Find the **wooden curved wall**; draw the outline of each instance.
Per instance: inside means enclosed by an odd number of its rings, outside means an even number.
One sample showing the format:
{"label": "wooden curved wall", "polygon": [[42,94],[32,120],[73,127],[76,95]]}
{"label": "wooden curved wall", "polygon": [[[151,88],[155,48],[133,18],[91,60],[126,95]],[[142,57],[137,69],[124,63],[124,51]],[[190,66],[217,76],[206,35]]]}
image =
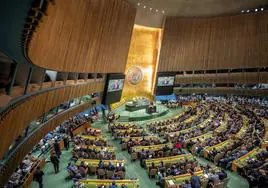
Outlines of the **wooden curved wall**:
{"label": "wooden curved wall", "polygon": [[206,93],[212,95],[230,95],[232,94],[242,96],[253,96],[260,97],[258,96],[267,97],[268,95],[268,90],[252,89],[242,89],[225,87],[209,88],[183,88],[177,87],[175,88],[174,89],[174,93],[179,95],[190,94],[194,94],[192,93],[199,94],[204,94]]}
{"label": "wooden curved wall", "polygon": [[244,68],[267,67],[268,63],[268,13],[260,13],[256,14],[242,14],[238,15],[212,18],[185,18],[167,17],[165,25],[158,71],[161,72],[172,71],[170,72],[185,70],[208,70],[234,68]]}
{"label": "wooden curved wall", "polygon": [[38,144],[41,139],[49,132],[53,130],[58,126],[65,120],[74,116],[78,113],[83,111],[89,108],[91,105],[87,103],[80,105],[72,108],[67,111],[65,111],[56,116],[43,125],[39,130],[29,137],[27,141],[20,146],[7,162],[3,169],[0,173],[0,187],[4,187],[8,180],[11,175],[21,162],[25,156],[29,153],[36,144]]}
{"label": "wooden curved wall", "polygon": [[268,73],[266,72],[257,73],[257,72],[252,73],[248,72],[243,72],[245,73],[227,73],[207,74],[195,74],[181,75],[177,75],[176,78],[175,83],[178,84],[183,84],[202,83],[230,83],[249,84],[268,83]]}
{"label": "wooden curved wall", "polygon": [[22,103],[18,105],[1,119],[0,126],[1,130],[0,137],[0,141],[1,145],[0,150],[0,159],[5,153],[9,147],[30,123],[32,121],[37,119],[46,112],[47,112],[51,109],[56,107],[62,103],[70,100],[74,98],[96,92],[103,92],[104,87],[104,83],[87,83],[85,84],[80,84],[72,86],[68,86],[46,92],[42,93],[29,97]]}
{"label": "wooden curved wall", "polygon": [[35,32],[29,45],[28,56],[34,64],[44,68],[51,69],[59,71],[72,72],[124,73],[126,65],[132,30],[134,25],[136,10],[126,0],[56,0],[55,5],[49,4],[46,13]]}

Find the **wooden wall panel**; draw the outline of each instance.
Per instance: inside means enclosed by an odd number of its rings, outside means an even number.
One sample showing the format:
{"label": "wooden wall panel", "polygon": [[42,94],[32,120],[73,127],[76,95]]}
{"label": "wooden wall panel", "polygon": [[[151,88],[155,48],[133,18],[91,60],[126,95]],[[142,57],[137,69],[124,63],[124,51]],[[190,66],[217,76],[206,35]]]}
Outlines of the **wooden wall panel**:
{"label": "wooden wall panel", "polygon": [[183,84],[202,83],[230,83],[249,84],[268,83],[268,74],[267,72],[257,73],[259,72],[252,73],[254,72],[246,72],[242,73],[227,73],[207,74],[201,74],[177,75],[175,80],[175,84]]}
{"label": "wooden wall panel", "polygon": [[62,103],[74,98],[85,95],[95,92],[103,92],[104,87],[104,83],[98,82],[100,83],[91,83],[68,86],[53,90],[29,97],[22,103],[17,106],[1,119],[0,124],[1,131],[0,136],[0,141],[1,145],[0,150],[0,158],[2,157],[9,147],[30,123],[31,121],[35,120],[39,117],[46,112]]}
{"label": "wooden wall panel", "polygon": [[231,94],[243,96],[256,96],[256,97],[260,96],[264,97],[268,96],[268,90],[252,89],[239,89],[226,87],[210,88],[181,88],[178,87],[174,88],[174,93],[178,95],[191,94],[195,93],[196,94],[204,94],[206,93],[212,95],[231,95]]}
{"label": "wooden wall panel", "polygon": [[34,34],[29,46],[28,55],[32,62],[38,66],[59,71],[76,72],[90,72],[107,73],[124,72],[127,61],[128,51],[130,45],[131,35],[134,24],[136,12],[136,8],[132,7],[127,1],[123,0],[56,0],[55,5],[49,4],[47,11],[47,16],[42,17],[42,21]]}
{"label": "wooden wall panel", "polygon": [[50,120],[46,123],[23,143],[8,160],[5,164],[4,168],[0,173],[0,187],[4,187],[4,186],[7,182],[10,176],[19,165],[23,159],[32,149],[36,144],[38,144],[41,139],[49,132],[53,130],[58,126],[65,120],[74,116],[78,113],[83,111],[89,108],[91,105],[87,103],[80,105],[72,108],[59,114]]}
{"label": "wooden wall panel", "polygon": [[167,17],[165,25],[159,64],[158,72],[189,70],[210,70],[214,69],[243,68],[268,67],[268,13],[260,13],[256,14],[243,14],[232,16],[209,18],[187,18]]}

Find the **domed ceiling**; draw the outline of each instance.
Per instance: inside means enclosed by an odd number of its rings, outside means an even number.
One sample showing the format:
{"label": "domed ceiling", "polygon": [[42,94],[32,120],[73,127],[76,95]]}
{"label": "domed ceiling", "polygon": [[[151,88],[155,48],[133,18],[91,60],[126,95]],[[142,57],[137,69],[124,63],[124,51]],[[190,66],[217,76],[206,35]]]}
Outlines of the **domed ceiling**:
{"label": "domed ceiling", "polygon": [[[226,15],[235,14],[239,14],[243,10],[253,9],[254,10],[260,11],[261,8],[267,6],[268,0],[127,0],[132,4],[137,7],[137,13],[136,24],[151,26],[156,26],[164,16],[194,17],[204,17]],[[158,18],[158,23],[156,22]]]}

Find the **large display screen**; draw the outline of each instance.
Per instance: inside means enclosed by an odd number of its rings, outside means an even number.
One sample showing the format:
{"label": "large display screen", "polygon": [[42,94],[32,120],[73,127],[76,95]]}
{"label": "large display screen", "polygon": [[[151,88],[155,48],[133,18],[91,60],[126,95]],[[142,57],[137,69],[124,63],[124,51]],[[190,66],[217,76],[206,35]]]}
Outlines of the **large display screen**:
{"label": "large display screen", "polygon": [[155,94],[158,95],[169,95],[173,93],[173,87],[175,83],[175,79],[176,73],[170,72],[167,72],[163,73],[158,73],[157,78],[157,80],[155,90]]}
{"label": "large display screen", "polygon": [[173,76],[164,76],[162,77],[158,77],[158,82],[157,86],[161,86],[159,87],[164,86],[173,86],[174,84],[175,77]]}
{"label": "large display screen", "polygon": [[108,74],[107,76],[105,88],[103,98],[103,104],[107,105],[115,103],[120,101],[121,99],[122,92],[124,84],[125,76],[124,74],[118,74],[114,73],[116,74]]}
{"label": "large display screen", "polygon": [[124,79],[117,79],[115,80],[109,80],[108,87],[108,92],[112,92],[122,90],[123,88],[124,83]]}

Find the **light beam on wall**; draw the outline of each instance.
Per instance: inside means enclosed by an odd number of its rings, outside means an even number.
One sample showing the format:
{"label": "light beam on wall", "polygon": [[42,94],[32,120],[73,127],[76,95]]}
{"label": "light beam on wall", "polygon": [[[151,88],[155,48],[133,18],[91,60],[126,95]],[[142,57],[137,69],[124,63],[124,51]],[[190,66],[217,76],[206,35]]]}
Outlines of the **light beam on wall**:
{"label": "light beam on wall", "polygon": [[[159,46],[161,38],[162,30],[158,28],[153,28],[135,25],[132,35],[131,43],[129,51],[125,73],[130,75],[126,75],[127,81],[125,82],[122,97],[124,99],[131,99],[132,97],[141,96],[152,98],[152,95],[154,87],[153,85],[155,78],[156,72],[157,66],[156,68],[158,58],[159,50]],[[142,80],[136,80],[142,75]],[[132,78],[134,80],[127,80]]]}

